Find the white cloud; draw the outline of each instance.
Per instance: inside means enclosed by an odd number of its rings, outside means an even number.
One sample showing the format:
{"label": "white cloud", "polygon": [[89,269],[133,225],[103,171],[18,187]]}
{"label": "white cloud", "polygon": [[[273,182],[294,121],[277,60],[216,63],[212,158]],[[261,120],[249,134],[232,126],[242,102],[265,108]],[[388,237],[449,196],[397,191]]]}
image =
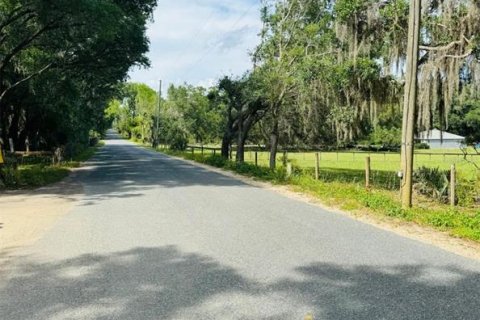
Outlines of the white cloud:
{"label": "white cloud", "polygon": [[149,57],[151,61],[151,68],[147,70],[131,70],[130,75],[132,81],[143,82],[156,89],[159,78],[164,79],[164,87],[172,83],[179,84],[186,82],[196,85],[211,85],[221,76],[227,74],[241,74],[251,68],[251,59],[248,53],[259,43],[258,35],[261,27],[259,8],[261,0],[160,0],[154,17],[155,21],[149,26],[148,33],[151,43]]}

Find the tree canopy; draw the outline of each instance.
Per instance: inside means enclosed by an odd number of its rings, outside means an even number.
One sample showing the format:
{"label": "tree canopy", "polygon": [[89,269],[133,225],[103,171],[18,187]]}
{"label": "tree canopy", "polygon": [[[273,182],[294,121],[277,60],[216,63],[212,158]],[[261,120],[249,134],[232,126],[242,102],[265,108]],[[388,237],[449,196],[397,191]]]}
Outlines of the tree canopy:
{"label": "tree canopy", "polygon": [[148,66],[148,60],[145,55],[148,50],[149,41],[146,36],[146,22],[151,19],[156,0],[138,0],[134,1],[112,0],[45,1],[41,0],[0,0],[0,136],[4,144],[11,138],[18,149],[23,149],[26,139],[34,149],[48,149],[56,146],[82,144],[86,143],[90,130],[102,130],[109,126],[105,121],[104,110],[109,100],[116,91],[119,83],[125,80],[129,69],[133,66]]}

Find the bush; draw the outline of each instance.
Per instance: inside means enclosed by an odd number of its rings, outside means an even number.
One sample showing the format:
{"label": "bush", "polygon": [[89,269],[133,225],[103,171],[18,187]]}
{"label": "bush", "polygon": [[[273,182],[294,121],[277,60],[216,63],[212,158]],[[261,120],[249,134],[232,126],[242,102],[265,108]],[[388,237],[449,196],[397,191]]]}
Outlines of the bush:
{"label": "bush", "polygon": [[167,136],[166,138],[167,142],[169,145],[171,150],[179,151],[183,151],[186,150],[188,143],[188,138],[186,133],[180,128],[174,127],[169,131]]}
{"label": "bush", "polygon": [[224,167],[227,161],[226,159],[221,156],[218,156],[217,155],[208,157],[205,159],[205,163],[212,166],[222,168]]}
{"label": "bush", "polygon": [[[63,157],[67,160],[72,159],[78,155],[83,153],[87,150],[89,146],[85,144],[81,143],[69,143],[64,147],[60,147],[63,153]],[[98,144],[98,142],[94,145]]]}
{"label": "bush", "polygon": [[458,201],[459,206],[469,206],[480,203],[480,171],[477,175],[476,179],[469,179],[463,176],[459,173],[456,190]]}
{"label": "bush", "polygon": [[421,194],[437,199],[442,200],[446,200],[448,193],[449,179],[448,181],[449,171],[440,170],[439,168],[429,168],[423,166],[414,171],[414,189]]}
{"label": "bush", "polygon": [[182,151],[186,150],[187,145],[189,140],[178,137],[174,139],[176,140],[170,141],[170,148],[173,150]]}
{"label": "bush", "polygon": [[369,138],[369,144],[374,145],[379,145],[383,147],[392,148],[398,148],[401,144],[401,129],[397,128],[392,128],[376,127],[372,133]]}
{"label": "bush", "polygon": [[1,166],[0,169],[0,188],[14,188],[18,186],[20,179],[20,175],[18,171],[12,166],[6,165],[8,166]]}
{"label": "bush", "polygon": [[430,147],[427,143],[421,142],[423,143],[416,143],[414,146],[415,149],[422,150],[426,150],[430,149]]}

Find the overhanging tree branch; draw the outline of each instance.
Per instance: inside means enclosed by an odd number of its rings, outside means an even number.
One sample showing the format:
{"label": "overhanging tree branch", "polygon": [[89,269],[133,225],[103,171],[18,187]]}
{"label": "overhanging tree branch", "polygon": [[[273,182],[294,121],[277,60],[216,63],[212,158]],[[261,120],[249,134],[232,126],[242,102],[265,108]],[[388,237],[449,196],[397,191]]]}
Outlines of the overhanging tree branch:
{"label": "overhanging tree branch", "polygon": [[19,6],[13,10],[12,11],[9,16],[6,20],[0,23],[0,32],[6,27],[21,18],[29,14],[33,14],[33,10],[29,9],[23,10],[25,11],[19,11],[24,8],[23,6]]}
{"label": "overhanging tree branch", "polygon": [[9,91],[25,82],[26,82],[35,77],[41,74],[52,67],[54,63],[50,63],[45,66],[41,68],[41,69],[18,81],[11,85],[3,91],[0,95],[0,102],[2,101],[5,96]]}
{"label": "overhanging tree branch", "polygon": [[422,45],[418,48],[420,48],[420,50],[431,51],[447,51],[458,45],[461,45],[465,43],[463,42],[472,43],[470,42],[474,39],[469,39],[464,36],[463,35],[463,39],[457,41],[453,41],[448,44],[441,46],[430,46]]}
{"label": "overhanging tree branch", "polygon": [[48,31],[56,29],[60,27],[58,23],[61,19],[60,17],[58,20],[52,21],[44,26],[28,37],[16,45],[3,59],[0,63],[0,74],[2,74],[9,62],[19,53],[25,49],[35,40],[43,34]]}

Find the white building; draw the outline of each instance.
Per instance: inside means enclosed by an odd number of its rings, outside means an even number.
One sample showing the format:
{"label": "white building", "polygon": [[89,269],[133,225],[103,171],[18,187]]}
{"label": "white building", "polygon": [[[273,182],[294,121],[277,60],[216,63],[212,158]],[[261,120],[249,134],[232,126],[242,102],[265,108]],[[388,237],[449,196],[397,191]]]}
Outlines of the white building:
{"label": "white building", "polygon": [[443,132],[437,129],[429,131],[424,131],[418,134],[416,138],[417,142],[424,143],[428,144],[431,149],[452,149],[460,147],[461,145],[465,143],[465,137],[446,132]]}

